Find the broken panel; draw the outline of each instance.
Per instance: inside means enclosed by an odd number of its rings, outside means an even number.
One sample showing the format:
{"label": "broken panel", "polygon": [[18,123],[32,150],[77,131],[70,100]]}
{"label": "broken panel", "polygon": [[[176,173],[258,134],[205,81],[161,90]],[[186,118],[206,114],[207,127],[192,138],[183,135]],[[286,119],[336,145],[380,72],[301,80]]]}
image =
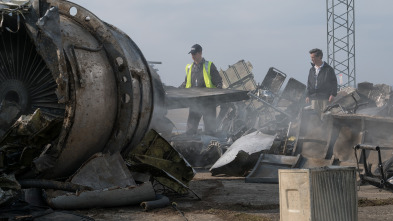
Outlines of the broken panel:
{"label": "broken panel", "polygon": [[292,116],[297,116],[297,115],[302,107],[303,107],[306,89],[306,85],[297,80],[293,78],[290,78],[287,83],[277,102],[277,107],[282,109],[286,112],[290,114]]}
{"label": "broken panel", "polygon": [[264,134],[258,131],[257,131],[241,137],[232,144],[227,150],[215,163],[210,169],[210,172],[214,175],[223,174],[235,176],[243,176],[251,170],[257,161],[262,151],[270,149],[273,143],[275,136]]}
{"label": "broken panel", "polygon": [[233,65],[229,66],[227,70],[226,71],[220,70],[219,74],[221,75],[223,82],[223,88],[233,89],[240,90],[252,91],[257,89],[257,85],[254,79],[254,77],[252,73],[252,68],[253,68],[250,62],[246,62],[243,60],[239,61]]}
{"label": "broken panel", "polygon": [[260,88],[263,90],[267,90],[272,92],[273,94],[277,95],[286,78],[286,74],[273,67],[270,67],[263,81]]}
{"label": "broken panel", "polygon": [[130,169],[135,172],[141,172],[150,173],[155,180],[179,193],[183,194],[188,192],[188,183],[192,180],[196,173],[186,160],[163,138],[154,130],[150,130],[139,144],[130,152],[125,160],[128,164]]}
{"label": "broken panel", "polygon": [[104,154],[98,153],[93,156],[70,178],[72,183],[87,186],[97,190],[106,189],[104,188],[120,187],[137,186],[123,159],[119,153],[111,154]]}

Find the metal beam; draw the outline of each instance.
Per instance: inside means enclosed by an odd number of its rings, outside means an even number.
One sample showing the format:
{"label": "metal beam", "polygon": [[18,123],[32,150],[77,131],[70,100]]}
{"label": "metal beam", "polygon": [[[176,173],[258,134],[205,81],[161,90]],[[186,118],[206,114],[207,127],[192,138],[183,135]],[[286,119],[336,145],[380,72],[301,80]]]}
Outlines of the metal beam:
{"label": "metal beam", "polygon": [[339,88],[350,86],[356,88],[355,56],[355,19],[354,0],[326,0],[327,10],[327,63],[333,67],[337,76]]}

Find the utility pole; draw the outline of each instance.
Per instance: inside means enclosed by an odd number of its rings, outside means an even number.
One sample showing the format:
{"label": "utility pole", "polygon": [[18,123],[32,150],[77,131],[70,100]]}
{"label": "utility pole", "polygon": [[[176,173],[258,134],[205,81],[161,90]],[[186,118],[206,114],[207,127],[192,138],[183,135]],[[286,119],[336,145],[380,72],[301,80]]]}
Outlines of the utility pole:
{"label": "utility pole", "polygon": [[334,68],[337,78],[339,88],[350,86],[356,88],[355,56],[355,21],[354,0],[326,0],[327,10],[327,63]]}

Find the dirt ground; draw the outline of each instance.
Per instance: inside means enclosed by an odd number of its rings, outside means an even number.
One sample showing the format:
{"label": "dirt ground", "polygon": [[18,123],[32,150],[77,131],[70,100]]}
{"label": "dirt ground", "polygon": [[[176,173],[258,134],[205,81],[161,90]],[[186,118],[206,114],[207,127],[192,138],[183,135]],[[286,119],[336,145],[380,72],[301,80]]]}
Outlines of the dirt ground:
{"label": "dirt ground", "polygon": [[[141,209],[138,205],[126,207],[117,208],[84,210],[75,212],[91,217],[98,221],[109,220],[147,220],[160,221],[164,220],[177,221],[177,220],[202,221],[206,220],[213,221],[227,220],[229,221],[242,220],[255,221],[280,220],[279,209],[279,188],[277,184],[245,183],[244,178],[234,177],[212,177],[207,170],[198,170],[198,173],[190,184],[190,189],[194,191],[201,199],[200,201],[195,195],[191,193],[186,196],[170,196],[170,201],[177,203],[177,209],[171,206],[146,212]],[[361,186],[358,192],[359,202],[358,213],[359,217],[358,221],[374,220],[372,221],[387,220],[393,220],[393,193],[385,190],[381,191],[375,187],[371,186]]]}

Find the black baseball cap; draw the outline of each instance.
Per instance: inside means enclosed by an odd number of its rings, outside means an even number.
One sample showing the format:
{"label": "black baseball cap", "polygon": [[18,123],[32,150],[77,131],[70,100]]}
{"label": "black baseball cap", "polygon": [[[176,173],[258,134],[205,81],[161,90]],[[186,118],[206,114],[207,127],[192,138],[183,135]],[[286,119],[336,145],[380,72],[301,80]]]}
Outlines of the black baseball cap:
{"label": "black baseball cap", "polygon": [[187,54],[194,54],[198,52],[202,52],[202,47],[198,44],[194,44],[191,48],[190,52]]}

